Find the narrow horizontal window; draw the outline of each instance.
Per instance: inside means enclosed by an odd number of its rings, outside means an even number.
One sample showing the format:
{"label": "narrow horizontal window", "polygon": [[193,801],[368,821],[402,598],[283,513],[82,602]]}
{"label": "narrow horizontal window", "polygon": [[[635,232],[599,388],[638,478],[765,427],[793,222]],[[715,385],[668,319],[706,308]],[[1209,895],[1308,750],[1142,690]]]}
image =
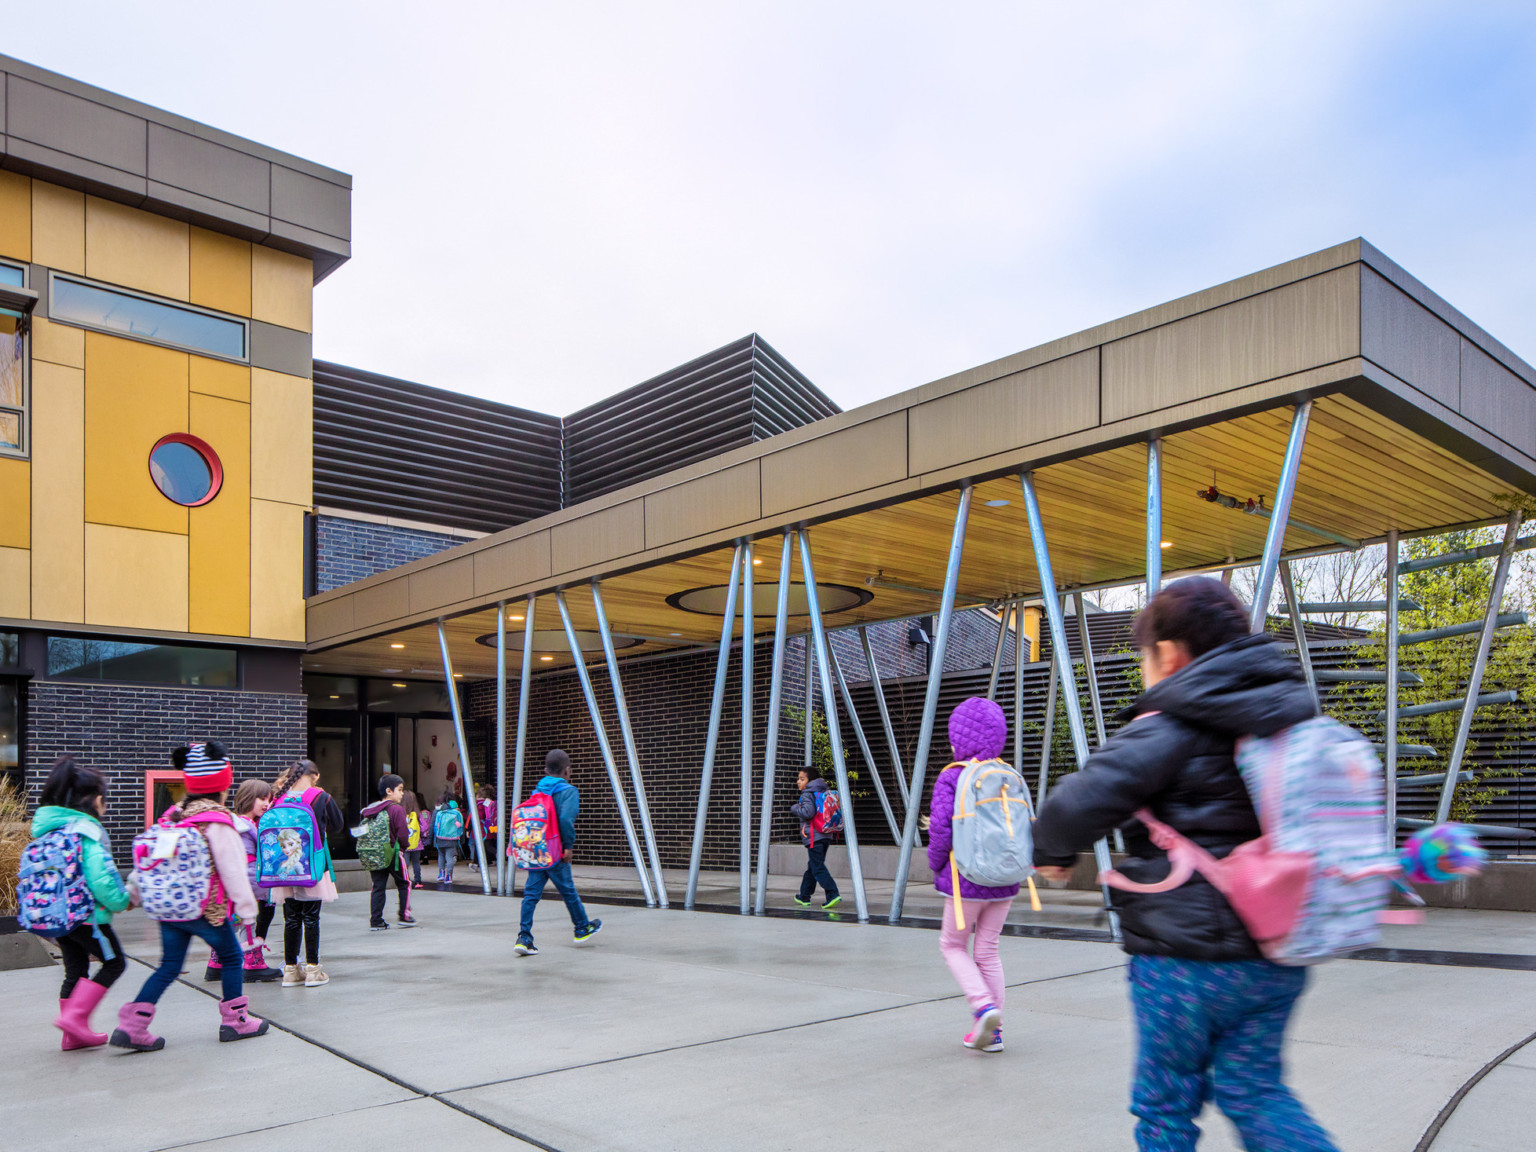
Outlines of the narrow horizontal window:
{"label": "narrow horizontal window", "polygon": [[61,636],[51,636],[47,638],[48,677],[226,688],[238,687],[237,651],[226,649]]}
{"label": "narrow horizontal window", "polygon": [[247,327],[245,322],[56,275],[51,278],[49,311],[53,320],[234,360],[247,360]]}
{"label": "narrow horizontal window", "polygon": [[[0,454],[21,454],[26,449],[27,367],[27,314],[20,310],[0,306]],[[24,268],[0,262],[0,285],[25,289],[26,275]]]}

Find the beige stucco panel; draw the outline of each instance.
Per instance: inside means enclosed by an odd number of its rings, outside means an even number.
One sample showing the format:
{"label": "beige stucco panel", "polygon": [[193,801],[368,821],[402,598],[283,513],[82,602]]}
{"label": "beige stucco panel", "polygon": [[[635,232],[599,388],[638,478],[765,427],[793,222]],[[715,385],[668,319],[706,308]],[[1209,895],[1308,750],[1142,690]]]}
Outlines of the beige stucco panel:
{"label": "beige stucco panel", "polygon": [[908,476],[907,437],[907,412],[901,411],[834,432],[761,458],[762,516],[767,516],[812,505],[820,501],[894,482]]}
{"label": "beige stucco panel", "polygon": [[301,506],[257,499],[251,500],[251,634],[254,638],[301,641],[305,640],[305,609],[302,584],[304,567],[303,520],[305,509]]}
{"label": "beige stucco panel", "polygon": [[90,523],[85,525],[85,623],[107,627],[132,627],[186,632],[188,621],[188,538],[183,534]]}
{"label": "beige stucco panel", "polygon": [[309,379],[258,369],[250,369],[250,389],[252,416],[251,446],[252,458],[252,494],[255,498],[308,506],[312,503],[313,443],[313,386]]}
{"label": "beige stucco panel", "polygon": [[91,278],[174,299],[188,301],[190,294],[190,225],[98,197],[86,197],[86,274]]}
{"label": "beige stucco panel", "polygon": [[1051,439],[1097,425],[1099,416],[1099,352],[1096,348],[1016,373],[914,407],[909,414],[910,468],[915,475]]}
{"label": "beige stucco panel", "polygon": [[1297,282],[1107,344],[1103,350],[1102,392],[1103,422],[1108,423],[1359,355],[1359,266],[1355,265]]}
{"label": "beige stucco panel", "polygon": [[32,185],[32,258],[34,262],[56,270],[84,275],[86,268],[85,196],[79,192],[34,180]]}
{"label": "beige stucco panel", "polygon": [[410,609],[409,583],[405,576],[361,589],[352,597],[355,627],[365,627],[398,619],[408,614]]}
{"label": "beige stucco panel", "polygon": [[345,596],[332,601],[311,604],[307,610],[307,624],[309,633],[316,636],[335,635],[350,631],[355,627],[355,597]]}
{"label": "beige stucco panel", "polygon": [[438,605],[469,599],[474,596],[474,572],[473,557],[466,555],[449,560],[420,572],[413,573],[408,577],[410,589],[410,608],[411,612],[428,610]]}
{"label": "beige stucco panel", "polygon": [[0,547],[0,616],[27,620],[31,615],[30,603],[31,597],[30,550],[21,548]]}
{"label": "beige stucco panel", "polygon": [[85,622],[85,466],[85,392],[83,370],[37,361],[33,366],[32,451],[32,518],[33,582],[32,607],[36,618],[67,623]]}
{"label": "beige stucco panel", "polygon": [[553,574],[573,571],[608,559],[641,552],[645,548],[643,500],[636,499],[551,527],[551,557]]}
{"label": "beige stucco panel", "polygon": [[497,591],[531,581],[546,578],[551,574],[551,544],[549,531],[542,531],[487,548],[474,554],[474,575],[475,595],[490,595]]}
{"label": "beige stucco panel", "polygon": [[749,461],[645,497],[645,544],[653,548],[718,530],[724,526],[756,520],[761,516],[761,469],[759,461]]}
{"label": "beige stucco panel", "polygon": [[312,331],[312,299],[314,270],[312,262],[307,258],[276,250],[257,244],[251,248],[251,314],[255,319],[306,332]]}
{"label": "beige stucco panel", "polygon": [[82,329],[62,324],[57,324],[41,318],[34,318],[32,325],[32,360],[84,369],[85,364],[85,333]]}

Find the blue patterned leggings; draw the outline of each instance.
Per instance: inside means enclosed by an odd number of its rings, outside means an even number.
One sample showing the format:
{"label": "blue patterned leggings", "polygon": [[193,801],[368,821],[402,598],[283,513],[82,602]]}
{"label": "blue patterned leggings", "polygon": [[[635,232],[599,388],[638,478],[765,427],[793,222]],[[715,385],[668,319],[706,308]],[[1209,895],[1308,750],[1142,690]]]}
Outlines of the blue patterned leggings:
{"label": "blue patterned leggings", "polygon": [[1130,1111],[1140,1119],[1135,1133],[1140,1152],[1188,1152],[1196,1147],[1200,1132],[1195,1122],[1207,1100],[1213,1100],[1236,1127],[1247,1152],[1338,1152],[1331,1139],[1283,1084],[1281,1051],[1286,1023],[1307,982],[1307,969],[1285,967],[1264,961],[1211,962],[1135,954],[1127,968],[1138,1033],[1138,1053]]}

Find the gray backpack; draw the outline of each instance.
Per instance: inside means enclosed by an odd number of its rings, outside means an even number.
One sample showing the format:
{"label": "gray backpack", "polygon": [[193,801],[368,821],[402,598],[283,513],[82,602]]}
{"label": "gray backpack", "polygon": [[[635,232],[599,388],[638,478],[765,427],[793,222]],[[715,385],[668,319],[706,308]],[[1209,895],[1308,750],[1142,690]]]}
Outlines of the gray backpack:
{"label": "gray backpack", "polygon": [[1024,882],[1033,871],[1032,806],[1030,791],[1021,774],[1008,763],[995,759],[963,763],[956,787],[952,825],[954,862],[963,876],[979,886],[1000,887]]}

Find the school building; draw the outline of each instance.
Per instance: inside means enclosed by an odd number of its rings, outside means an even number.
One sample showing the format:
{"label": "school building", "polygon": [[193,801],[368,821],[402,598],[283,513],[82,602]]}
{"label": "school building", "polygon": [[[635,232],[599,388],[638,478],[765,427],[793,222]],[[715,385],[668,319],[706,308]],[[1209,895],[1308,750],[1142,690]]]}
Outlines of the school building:
{"label": "school building", "polygon": [[[1293,557],[1425,535],[1463,525],[1499,525],[1498,570],[1505,573],[1536,486],[1536,371],[1367,242],[1355,240],[844,412],[774,348],[752,334],[562,419],[312,357],[311,293],[351,255],[348,175],[2,56],[0,60],[0,767],[34,792],[57,754],[76,751],[113,777],[112,832],[120,844],[175,795],[167,751],[189,737],[225,739],[241,776],[268,776],[307,753],[352,817],[390,770],[431,799],[464,777],[526,789],[551,745],[570,749],[583,793],[586,862],[632,865],[647,903],[690,900],[665,886],[664,868],[730,868],[759,883],[773,842],[792,838],[793,770],[825,743],[852,818],[847,855],[863,917],[862,866],[907,876],[924,788],[944,763],[943,716],[964,693],[994,694],[1014,718],[1016,758],[1040,779],[1085,757],[1127,684],[1126,615],[1097,612],[1097,590],[1256,563],[1262,591],[1287,583]],[[1381,740],[1400,826],[1437,816],[1467,758],[1466,741],[1430,752],[1400,741],[1393,638]],[[1284,624],[1321,700],[1351,679],[1347,637],[1311,626],[1291,595]],[[1536,788],[1520,785],[1496,815],[1489,842],[1513,849],[1529,834]],[[1454,708],[1470,719],[1494,686],[1475,668]],[[1503,627],[1497,587],[1478,638],[1484,656]]]}

